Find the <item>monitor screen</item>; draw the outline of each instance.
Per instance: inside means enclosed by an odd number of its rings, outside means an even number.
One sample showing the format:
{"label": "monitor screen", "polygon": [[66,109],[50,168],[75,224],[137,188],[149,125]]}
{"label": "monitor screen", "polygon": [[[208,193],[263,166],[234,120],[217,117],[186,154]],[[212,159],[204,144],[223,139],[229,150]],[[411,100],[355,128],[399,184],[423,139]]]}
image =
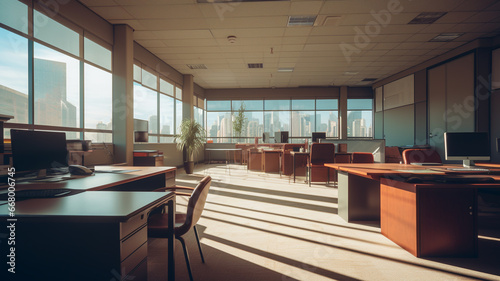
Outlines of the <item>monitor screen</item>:
{"label": "monitor screen", "polygon": [[326,132],[313,132],[312,135],[312,142],[314,143],[319,142],[319,139],[325,139],[326,137]]}
{"label": "monitor screen", "polygon": [[264,143],[269,143],[270,139],[270,134],[268,132],[264,132],[263,134],[262,141]]}
{"label": "monitor screen", "polygon": [[30,131],[26,130],[19,130],[11,129],[12,154],[13,162],[13,167],[18,171],[30,171],[47,169],[50,173],[50,169],[68,167],[68,153],[65,133],[61,132]]}
{"label": "monitor screen", "polygon": [[480,132],[444,132],[445,148],[445,160],[490,160],[490,142],[488,133]]}
{"label": "monitor screen", "polygon": [[288,143],[288,131],[277,131],[279,132],[275,132],[275,142],[278,143]]}

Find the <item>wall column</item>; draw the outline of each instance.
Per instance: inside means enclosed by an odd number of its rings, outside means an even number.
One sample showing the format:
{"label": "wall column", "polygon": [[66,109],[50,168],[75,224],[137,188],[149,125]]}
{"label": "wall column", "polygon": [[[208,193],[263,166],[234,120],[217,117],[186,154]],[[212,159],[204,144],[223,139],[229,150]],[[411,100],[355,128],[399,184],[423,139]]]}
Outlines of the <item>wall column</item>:
{"label": "wall column", "polygon": [[128,166],[133,164],[133,122],[133,61],[134,57],[133,50],[133,29],[127,25],[119,24],[121,25],[114,25],[113,65],[113,129],[114,163],[126,163]]}
{"label": "wall column", "polygon": [[190,74],[184,74],[183,77],[182,101],[183,103],[183,119],[194,119],[193,107],[194,103],[194,76]]}
{"label": "wall column", "polygon": [[339,138],[342,139],[347,139],[347,105],[348,87],[346,86],[341,86],[340,89],[339,105],[340,119],[340,131]]}

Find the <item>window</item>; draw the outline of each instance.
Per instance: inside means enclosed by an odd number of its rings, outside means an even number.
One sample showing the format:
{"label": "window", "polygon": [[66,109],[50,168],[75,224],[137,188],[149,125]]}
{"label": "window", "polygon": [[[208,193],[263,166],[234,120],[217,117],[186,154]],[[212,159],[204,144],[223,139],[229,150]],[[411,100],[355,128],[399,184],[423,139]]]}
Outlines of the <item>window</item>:
{"label": "window", "polygon": [[108,70],[111,70],[112,61],[111,52],[110,50],[102,46],[87,38],[84,38],[84,58],[88,61],[96,64]]}
{"label": "window", "polygon": [[26,34],[28,33],[28,7],[23,3],[16,0],[2,0],[2,7],[0,10],[0,23],[4,24]]}
{"label": "window", "polygon": [[[17,124],[29,124],[36,130],[44,130],[65,131],[68,138],[73,139],[85,138],[97,142],[112,141],[111,121],[112,117],[112,76],[111,69],[112,53],[109,46],[105,47],[88,38],[82,36],[85,31],[47,9],[46,13],[30,8],[21,1],[6,0],[1,3],[3,8],[0,12],[0,23],[27,34],[26,38],[0,28],[0,85],[0,113],[15,116],[8,124],[15,129]],[[33,22],[28,22],[28,8],[33,12]],[[27,33],[29,28],[33,30],[33,37]],[[66,131],[64,127],[73,128]]]}
{"label": "window", "polygon": [[48,125],[70,127],[80,127],[80,61],[71,57],[37,43],[34,43],[34,62],[33,66],[34,70],[34,109],[34,123],[38,125]]}
{"label": "window", "polygon": [[69,53],[76,56],[80,56],[80,35],[75,31],[69,28],[54,20],[42,13],[34,9],[34,37],[52,45]]}
{"label": "window", "polygon": [[338,99],[316,99],[316,132],[326,132],[326,137],[331,138],[338,138],[339,134],[339,129],[338,106]]}
{"label": "window", "polygon": [[[112,74],[108,72],[88,64],[84,64],[84,73],[85,80],[84,84],[85,94],[84,93],[85,99],[84,108],[85,128],[91,129],[112,130]],[[95,142],[112,142],[111,134],[107,133],[105,137],[99,133],[85,133],[85,139],[90,139]],[[125,109],[121,112],[125,115]]]}
{"label": "window", "polygon": [[158,93],[141,85],[137,83],[134,83],[134,119],[139,119],[148,121],[149,129],[149,134],[158,134],[158,115],[157,105]]}
{"label": "window", "polygon": [[174,135],[175,131],[174,122],[175,118],[174,113],[174,98],[168,96],[163,94],[160,94],[160,134]]}
{"label": "window", "polygon": [[178,100],[175,100],[176,106],[175,104],[176,120],[176,131],[175,131],[177,134],[177,128],[179,128],[183,118],[183,111],[182,109],[183,105],[182,101]]}
{"label": "window", "polygon": [[372,137],[373,135],[372,125],[373,125],[372,119],[373,113],[373,99],[348,99],[347,104],[347,137]]}
{"label": "window", "polygon": [[142,71],[141,67],[135,64],[134,63],[133,70],[133,74],[134,80],[140,83],[142,82]]}
{"label": "window", "polygon": [[172,97],[174,97],[174,85],[168,82],[163,79],[160,79],[160,90],[161,92],[166,94]]}
{"label": "window", "polygon": [[143,85],[151,88],[156,90],[157,88],[158,90],[157,79],[158,79],[157,75],[154,74],[144,69],[142,69],[142,83]]}
{"label": "window", "polygon": [[29,70],[28,59],[28,39],[8,31],[4,29],[0,28],[0,101],[0,114],[15,116],[14,119],[8,122],[29,124],[28,115],[28,93],[29,83],[28,74]]}
{"label": "window", "polygon": [[[319,131],[327,132],[328,137],[338,137],[338,99],[288,99],[286,100],[229,100],[206,101],[207,138],[212,139],[216,142],[240,142],[244,141],[249,142],[253,141],[254,136],[261,138],[264,132],[269,132],[272,138],[275,132],[282,131],[288,131],[290,136],[290,142],[298,143],[302,142],[311,137],[312,132]],[[233,121],[237,117],[242,104],[244,108],[245,124],[239,138],[232,129]]]}

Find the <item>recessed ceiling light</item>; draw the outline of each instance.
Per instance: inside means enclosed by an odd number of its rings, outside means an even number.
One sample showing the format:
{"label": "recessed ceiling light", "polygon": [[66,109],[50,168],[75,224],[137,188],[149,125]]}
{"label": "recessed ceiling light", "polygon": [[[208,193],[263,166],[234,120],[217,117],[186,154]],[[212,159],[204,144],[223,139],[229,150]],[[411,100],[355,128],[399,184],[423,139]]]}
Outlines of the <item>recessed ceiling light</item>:
{"label": "recessed ceiling light", "polygon": [[355,75],[356,75],[360,72],[351,71],[347,71],[343,73],[345,74],[343,75],[352,75],[350,76]]}
{"label": "recessed ceiling light", "polygon": [[378,79],[376,78],[365,78],[361,81],[364,82],[372,82]]}
{"label": "recessed ceiling light", "polygon": [[287,26],[313,26],[317,16],[289,16],[289,18]]}
{"label": "recessed ceiling light", "polygon": [[431,24],[433,23],[446,14],[448,13],[444,12],[424,12],[422,13],[421,13],[410,21],[408,24]]}
{"label": "recessed ceiling light", "polygon": [[294,68],[290,68],[292,67],[288,68],[278,68],[278,72],[293,72],[294,70]]}
{"label": "recessed ceiling light", "polygon": [[440,34],[428,41],[431,42],[446,42],[453,41],[465,33],[443,33],[441,34]]}

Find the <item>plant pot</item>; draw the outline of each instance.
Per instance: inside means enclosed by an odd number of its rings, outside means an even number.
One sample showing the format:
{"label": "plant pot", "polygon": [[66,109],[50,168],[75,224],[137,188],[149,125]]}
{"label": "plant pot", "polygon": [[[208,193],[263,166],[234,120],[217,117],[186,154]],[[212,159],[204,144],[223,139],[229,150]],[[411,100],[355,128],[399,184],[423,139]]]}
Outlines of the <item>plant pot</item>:
{"label": "plant pot", "polygon": [[194,161],[186,161],[188,162],[184,162],[184,167],[186,174],[193,174],[194,168]]}

